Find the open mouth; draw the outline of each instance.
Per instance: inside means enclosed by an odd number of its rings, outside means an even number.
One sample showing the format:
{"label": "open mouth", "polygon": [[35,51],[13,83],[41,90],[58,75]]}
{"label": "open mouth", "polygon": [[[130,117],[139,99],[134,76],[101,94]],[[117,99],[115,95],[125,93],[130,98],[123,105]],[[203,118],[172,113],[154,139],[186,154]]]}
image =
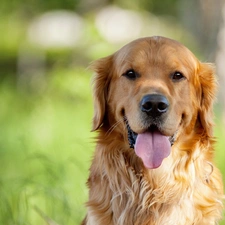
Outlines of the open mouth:
{"label": "open mouth", "polygon": [[137,156],[141,158],[146,168],[153,169],[157,168],[161,165],[163,160],[169,156],[171,151],[171,147],[173,144],[175,140],[175,135],[174,135],[170,137],[163,135],[159,130],[156,125],[153,125],[148,128],[145,132],[138,134],[133,131],[130,127],[127,120],[126,121],[125,119],[128,133],[128,139],[130,147],[134,149]]}
{"label": "open mouth", "polygon": [[[134,150],[134,145],[135,145],[138,134],[133,131],[130,127],[127,120],[125,120],[126,125],[128,134],[128,141],[131,149],[132,147]],[[172,147],[175,141],[175,134],[169,137],[168,138],[171,145]],[[153,125],[148,129],[149,132],[153,132],[154,130],[158,130],[157,126]]]}

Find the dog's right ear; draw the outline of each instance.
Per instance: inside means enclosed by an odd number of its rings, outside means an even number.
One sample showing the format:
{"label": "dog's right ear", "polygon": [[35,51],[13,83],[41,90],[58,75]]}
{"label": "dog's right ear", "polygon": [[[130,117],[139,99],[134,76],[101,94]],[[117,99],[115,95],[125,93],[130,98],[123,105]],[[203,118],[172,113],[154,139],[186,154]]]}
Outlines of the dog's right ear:
{"label": "dog's right ear", "polygon": [[98,129],[103,125],[107,109],[107,95],[109,83],[113,68],[113,56],[110,56],[103,58],[93,62],[90,66],[90,70],[91,68],[95,73],[93,80],[93,93],[94,109],[94,113],[92,131],[94,131]]}

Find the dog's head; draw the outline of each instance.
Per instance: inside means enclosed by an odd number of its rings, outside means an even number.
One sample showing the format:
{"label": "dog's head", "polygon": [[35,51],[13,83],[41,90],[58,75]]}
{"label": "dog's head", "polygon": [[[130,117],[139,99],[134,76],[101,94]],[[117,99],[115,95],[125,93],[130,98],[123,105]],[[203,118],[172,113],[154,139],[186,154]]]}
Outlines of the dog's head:
{"label": "dog's head", "polygon": [[[151,37],[136,40],[128,44],[112,55],[94,62],[91,67],[96,73],[94,80],[94,101],[95,113],[93,121],[93,131],[102,127],[116,131],[126,136],[127,144],[135,148],[137,155],[141,157],[146,167],[152,168],[156,168],[161,165],[163,159],[169,155],[171,146],[178,141],[181,136],[187,136],[193,132],[210,137],[212,136],[212,105],[216,88],[216,83],[213,66],[209,64],[199,62],[193,54],[185,47],[176,41],[162,37]],[[128,132],[123,132],[125,127]]]}

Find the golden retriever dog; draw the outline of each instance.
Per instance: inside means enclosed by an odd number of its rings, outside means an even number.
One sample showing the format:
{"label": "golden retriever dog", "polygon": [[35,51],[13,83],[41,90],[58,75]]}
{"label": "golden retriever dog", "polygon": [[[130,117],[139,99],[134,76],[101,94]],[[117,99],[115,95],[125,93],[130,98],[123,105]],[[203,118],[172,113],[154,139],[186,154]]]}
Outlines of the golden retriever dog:
{"label": "golden retriever dog", "polygon": [[89,190],[89,199],[87,203],[87,214],[81,225],[216,225],[221,218],[223,206],[223,188],[221,175],[213,162],[214,147],[212,106],[217,86],[213,65],[206,63],[201,63],[188,49],[178,42],[167,38],[157,36],[138,39],[126,45],[110,56],[95,61],[90,67],[95,71],[94,84],[94,106],[93,131],[97,131],[96,148],[87,183]]}

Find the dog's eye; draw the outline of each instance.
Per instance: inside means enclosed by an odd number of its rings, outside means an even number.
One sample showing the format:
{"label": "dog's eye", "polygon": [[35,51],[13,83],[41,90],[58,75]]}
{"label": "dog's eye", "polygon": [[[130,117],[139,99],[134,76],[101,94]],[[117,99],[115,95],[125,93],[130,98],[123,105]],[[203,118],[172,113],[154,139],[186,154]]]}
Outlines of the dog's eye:
{"label": "dog's eye", "polygon": [[186,79],[185,78],[184,76],[181,72],[178,71],[174,72],[171,76],[172,80],[174,81],[178,81],[182,79]]}
{"label": "dog's eye", "polygon": [[139,75],[132,69],[131,69],[127,71],[122,75],[124,76],[131,80],[135,80]]}

